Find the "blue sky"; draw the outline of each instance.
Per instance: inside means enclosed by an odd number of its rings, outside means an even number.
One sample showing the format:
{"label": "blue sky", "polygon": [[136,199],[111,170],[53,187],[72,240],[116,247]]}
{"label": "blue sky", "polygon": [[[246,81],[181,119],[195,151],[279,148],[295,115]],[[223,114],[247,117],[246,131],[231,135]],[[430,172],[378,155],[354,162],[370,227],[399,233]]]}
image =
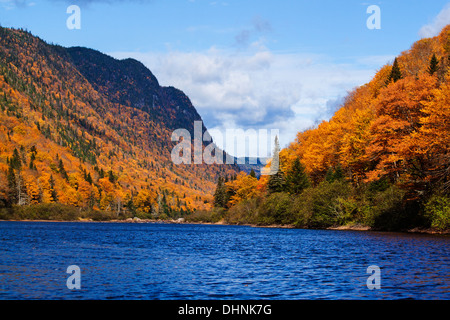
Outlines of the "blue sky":
{"label": "blue sky", "polygon": [[[6,27],[25,28],[48,42],[68,46],[86,46],[120,58],[133,57],[143,62],[155,75],[162,85],[172,85],[182,90],[189,96],[203,118],[207,127],[223,131],[228,128],[280,129],[280,143],[284,146],[295,139],[295,133],[312,126],[318,121],[329,118],[349,90],[370,80],[378,69],[421,38],[436,35],[445,24],[450,23],[450,10],[446,1],[389,0],[368,2],[349,0],[344,1],[320,0],[309,1],[289,0],[128,0],[0,0],[0,24]],[[70,30],[66,27],[67,7],[74,4],[81,8],[81,30]],[[381,13],[381,29],[368,30],[366,22],[370,15],[366,11],[369,5],[378,5]]]}

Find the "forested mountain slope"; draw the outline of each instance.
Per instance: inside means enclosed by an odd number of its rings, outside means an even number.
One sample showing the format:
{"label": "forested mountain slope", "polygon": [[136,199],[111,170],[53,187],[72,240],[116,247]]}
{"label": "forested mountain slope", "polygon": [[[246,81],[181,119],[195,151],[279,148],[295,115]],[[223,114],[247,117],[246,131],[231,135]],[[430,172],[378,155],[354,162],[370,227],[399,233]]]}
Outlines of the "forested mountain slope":
{"label": "forested mountain slope", "polygon": [[176,143],[170,140],[173,129],[184,128],[192,132],[194,121],[202,119],[186,96],[180,90],[170,87],[161,87],[153,74],[139,62],[133,59],[117,60],[92,49],[80,48],[67,48],[48,44],[26,31],[0,27],[0,206],[7,206],[57,202],[78,207],[114,211],[119,215],[125,211],[137,211],[143,216],[176,215],[210,206],[216,177],[236,174],[238,168],[233,165],[174,165],[170,158],[171,150]]}
{"label": "forested mountain slope", "polygon": [[296,139],[286,148],[279,152],[279,163],[281,170],[275,175],[258,179],[241,173],[236,180],[225,182],[219,181],[216,189],[215,206],[227,208],[226,221],[233,223],[279,224],[291,224],[302,227],[321,228],[351,224],[362,225],[385,230],[402,230],[412,228],[432,228],[450,231],[450,26],[446,26],[437,37],[418,40],[409,50],[401,53],[393,62],[381,67],[371,81],[349,92],[344,102],[329,121],[324,121],[312,128],[298,133]]}

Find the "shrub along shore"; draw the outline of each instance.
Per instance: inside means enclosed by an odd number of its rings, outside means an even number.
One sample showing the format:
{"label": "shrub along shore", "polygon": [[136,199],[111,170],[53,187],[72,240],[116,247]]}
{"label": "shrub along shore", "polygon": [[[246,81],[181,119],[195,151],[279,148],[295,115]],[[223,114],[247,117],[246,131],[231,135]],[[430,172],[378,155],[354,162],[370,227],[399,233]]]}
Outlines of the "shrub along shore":
{"label": "shrub along shore", "polygon": [[278,228],[319,229],[342,230],[367,231],[391,231],[434,234],[441,234],[445,235],[450,234],[450,229],[444,229],[433,227],[425,227],[396,230],[390,230],[378,228],[357,222],[347,222],[346,224],[325,226],[320,227],[302,226],[297,223],[270,223],[267,219],[264,223],[260,221],[240,220],[225,210],[216,208],[210,211],[198,211],[181,218],[167,218],[159,219],[141,218],[127,214],[122,214],[118,216],[116,213],[75,207],[56,203],[48,203],[29,206],[16,206],[9,208],[4,208],[0,209],[0,221],[25,221],[36,222],[40,221],[57,222],[99,222],[122,223],[175,223],[219,225],[242,225],[254,227]]}

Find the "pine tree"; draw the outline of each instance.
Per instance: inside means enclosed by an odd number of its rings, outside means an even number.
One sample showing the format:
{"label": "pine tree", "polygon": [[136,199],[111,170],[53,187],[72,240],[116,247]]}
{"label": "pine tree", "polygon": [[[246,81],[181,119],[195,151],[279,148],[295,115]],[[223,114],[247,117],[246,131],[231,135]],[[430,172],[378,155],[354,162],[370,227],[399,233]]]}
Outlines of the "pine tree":
{"label": "pine tree", "polygon": [[310,186],[309,179],[305,171],[305,168],[298,158],[296,158],[291,169],[286,176],[286,182],[288,191],[293,194],[299,194],[305,189]]}
{"label": "pine tree", "polygon": [[336,181],[341,180],[344,178],[344,174],[340,165],[337,165],[335,168],[331,167],[328,170],[325,177],[325,180],[330,183]]}
{"label": "pine tree", "polygon": [[226,197],[226,187],[224,183],[224,179],[221,177],[219,177],[214,195],[214,206],[217,207],[225,207],[226,201],[225,203]]}
{"label": "pine tree", "polygon": [[335,180],[342,180],[344,177],[344,173],[340,164],[339,164],[335,167],[334,176],[333,175],[334,179]]}
{"label": "pine tree", "polygon": [[53,202],[57,202],[58,199],[57,194],[57,193],[54,187],[55,187],[55,183],[54,179],[52,175],[50,175],[49,183],[50,187],[50,201]]}
{"label": "pine tree", "polygon": [[251,168],[250,175],[250,176],[256,178],[256,174],[254,170],[252,169]]}
{"label": "pine tree", "polygon": [[286,183],[284,175],[282,171],[278,170],[275,174],[271,175],[268,182],[268,189],[269,193],[282,192],[286,191]]}
{"label": "pine tree", "polygon": [[10,167],[9,165],[7,173],[8,189],[9,189],[8,196],[9,200],[11,204],[16,204],[18,200],[17,194],[17,190],[16,177],[12,166],[10,163]]}
{"label": "pine tree", "polygon": [[329,168],[326,173],[325,178],[326,181],[331,183],[332,182],[334,181],[333,175],[334,171],[332,167],[329,167]]}
{"label": "pine tree", "polygon": [[34,164],[35,157],[35,153],[31,153],[30,159],[29,168],[33,170],[33,169],[37,169],[36,168]]}
{"label": "pine tree", "polygon": [[431,75],[438,71],[439,65],[439,60],[437,59],[435,54],[433,54],[430,60],[430,64],[428,68],[428,73]]}
{"label": "pine tree", "polygon": [[[136,214],[136,209],[137,209],[135,205],[133,200],[133,196],[129,194],[127,194],[124,200],[125,204],[125,206],[128,212],[132,214],[132,216],[135,216]],[[155,206],[152,206],[151,212],[153,212],[155,208]],[[94,202],[93,203],[94,205]]]}
{"label": "pine tree", "polygon": [[64,165],[61,158],[60,160],[59,158],[59,163],[58,167],[59,171],[64,179],[68,180],[68,175],[65,169]]}
{"label": "pine tree", "polygon": [[22,165],[22,161],[18,151],[16,147],[13,152],[13,156],[10,160],[10,164],[12,168],[16,170],[20,170]]}
{"label": "pine tree", "polygon": [[390,83],[391,81],[395,82],[402,78],[401,70],[400,69],[397,60],[397,58],[395,58],[393,64],[390,74],[388,78],[387,83]]}
{"label": "pine tree", "polygon": [[111,183],[115,183],[115,179],[116,180],[112,170],[109,170],[108,173],[108,178]]}
{"label": "pine tree", "polygon": [[170,209],[167,203],[166,195],[167,194],[163,193],[162,202],[162,211],[166,216],[170,216]]}
{"label": "pine tree", "polygon": [[88,172],[85,179],[89,184],[92,184],[93,182],[90,172]]}
{"label": "pine tree", "polygon": [[270,171],[271,174],[269,178],[268,185],[268,189],[269,193],[281,192],[285,191],[286,187],[286,183],[285,178],[280,166],[279,159],[280,145],[279,147],[278,137],[275,137],[275,145],[271,164]]}

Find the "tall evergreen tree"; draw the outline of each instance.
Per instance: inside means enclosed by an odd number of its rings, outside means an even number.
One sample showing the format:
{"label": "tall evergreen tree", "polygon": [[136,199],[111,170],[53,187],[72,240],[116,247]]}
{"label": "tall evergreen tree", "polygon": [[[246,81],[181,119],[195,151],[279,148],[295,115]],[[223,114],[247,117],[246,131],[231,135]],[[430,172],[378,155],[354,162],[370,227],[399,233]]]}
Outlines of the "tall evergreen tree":
{"label": "tall evergreen tree", "polygon": [[226,183],[230,181],[233,181],[233,176],[230,177],[230,180],[226,175],[224,182],[224,186],[225,194],[223,203],[224,203],[223,207],[226,208],[232,196],[235,195],[235,192],[233,188],[231,188],[227,187]]}
{"label": "tall evergreen tree", "polygon": [[12,204],[16,204],[18,200],[17,190],[16,177],[12,165],[10,164],[8,168],[7,174],[8,188],[9,189],[8,194],[9,202]]}
{"label": "tall evergreen tree", "polygon": [[22,161],[18,151],[16,147],[13,152],[13,156],[12,157],[10,160],[10,164],[12,168],[16,170],[20,170],[22,165]]}
{"label": "tall evergreen tree", "polygon": [[166,195],[167,194],[163,193],[162,202],[162,212],[168,216],[170,216],[171,211],[170,208],[167,203]]}
{"label": "tall evergreen tree", "polygon": [[109,170],[108,173],[108,178],[111,183],[115,183],[115,179],[116,180],[112,170]]}
{"label": "tall evergreen tree", "polygon": [[226,187],[224,183],[224,180],[221,176],[220,178],[219,176],[218,181],[214,195],[214,203],[215,207],[225,207],[226,203],[225,201],[226,199]]}
{"label": "tall evergreen tree", "polygon": [[269,176],[268,185],[268,189],[269,193],[281,192],[285,191],[286,187],[286,183],[284,174],[281,169],[279,158],[280,146],[279,147],[278,137],[275,137],[275,145],[272,159],[271,163],[270,170],[271,175]]}
{"label": "tall evergreen tree", "polygon": [[309,179],[305,171],[305,168],[298,158],[296,158],[291,169],[287,172],[286,177],[287,191],[293,194],[299,194],[305,189],[310,186]]}
{"label": "tall evergreen tree", "polygon": [[333,168],[330,166],[327,171],[325,175],[325,180],[330,183],[334,181],[334,180],[333,176],[334,172]]}
{"label": "tall evergreen tree", "polygon": [[53,202],[57,202],[58,199],[56,190],[55,189],[55,182],[53,176],[54,175],[50,175],[49,181],[50,189],[50,201]]}
{"label": "tall evergreen tree", "polygon": [[33,170],[34,169],[35,171],[36,167],[34,163],[35,157],[35,153],[31,153],[30,159],[29,168]]}
{"label": "tall evergreen tree", "polygon": [[269,177],[268,185],[268,189],[269,193],[282,192],[286,191],[286,184],[285,177],[282,171],[278,170],[277,172]]}
{"label": "tall evergreen tree", "polygon": [[344,178],[344,174],[342,170],[342,167],[338,164],[335,168],[331,167],[328,170],[325,176],[325,180],[331,183],[332,182],[339,180],[341,180]]}
{"label": "tall evergreen tree", "polygon": [[93,182],[90,172],[88,172],[85,179],[89,184],[92,184]]}
{"label": "tall evergreen tree", "polygon": [[388,78],[387,83],[390,83],[391,81],[395,82],[402,78],[402,76],[400,68],[397,61],[397,58],[395,58],[393,64],[390,74]]}
{"label": "tall evergreen tree", "polygon": [[256,174],[254,170],[252,169],[251,168],[250,175],[250,176],[256,178]]}
{"label": "tall evergreen tree", "polygon": [[61,174],[64,179],[68,180],[68,175],[65,169],[64,165],[61,158],[60,160],[59,158],[58,170],[59,168],[59,173]]}
{"label": "tall evergreen tree", "polygon": [[437,59],[435,54],[433,54],[430,60],[430,64],[428,68],[428,73],[431,75],[438,71],[439,65],[439,60]]}
{"label": "tall evergreen tree", "polygon": [[340,164],[339,164],[335,167],[334,174],[334,180],[342,180],[344,177],[344,173]]}
{"label": "tall evergreen tree", "polygon": [[102,167],[99,172],[99,179],[101,179],[105,177],[105,173]]}

